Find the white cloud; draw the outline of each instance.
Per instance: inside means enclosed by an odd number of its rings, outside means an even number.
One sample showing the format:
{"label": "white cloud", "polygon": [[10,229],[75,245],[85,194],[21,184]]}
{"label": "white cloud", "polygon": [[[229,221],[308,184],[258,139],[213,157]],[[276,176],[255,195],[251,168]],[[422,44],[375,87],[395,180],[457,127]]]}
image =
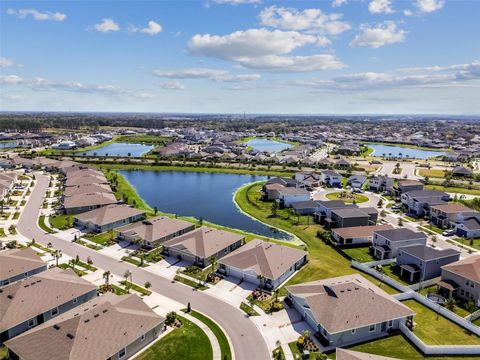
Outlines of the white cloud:
{"label": "white cloud", "polygon": [[99,32],[107,33],[110,32],[115,32],[120,30],[120,28],[118,24],[113,20],[109,18],[104,18],[101,23],[97,24],[94,25],[94,29]]}
{"label": "white cloud", "polygon": [[8,84],[12,85],[15,84],[19,84],[23,83],[24,79],[16,75],[3,75],[5,76],[0,76],[0,84]]}
{"label": "white cloud", "polygon": [[318,90],[327,91],[356,91],[379,90],[389,88],[422,87],[444,87],[459,86],[468,81],[476,80],[480,80],[480,61],[476,60],[469,64],[463,64],[440,67],[440,66],[417,68],[401,69],[393,72],[387,73],[368,72],[345,75],[328,80],[303,80],[291,82],[294,85],[308,87]]}
{"label": "white cloud", "polygon": [[130,32],[139,32],[144,33],[150,35],[155,35],[159,34],[162,30],[162,26],[156,22],[154,21],[149,21],[147,27],[143,28],[138,28],[134,26],[130,26],[129,29]]}
{"label": "white cloud", "polygon": [[262,25],[286,30],[305,31],[315,31],[331,35],[336,35],[350,29],[350,25],[342,20],[343,15],[334,13],[330,14],[323,13],[322,10],[313,8],[300,11],[296,10],[298,9],[273,6],[271,6],[264,9],[259,15],[260,20]]}
{"label": "white cloud", "polygon": [[411,10],[407,9],[403,11],[403,14],[408,17],[413,15],[413,12]]}
{"label": "white cloud", "polygon": [[443,0],[415,0],[414,4],[421,12],[428,13],[434,12],[443,8],[445,1]]}
{"label": "white cloud", "polygon": [[10,15],[15,16],[22,19],[26,18],[30,16],[35,20],[40,21],[63,21],[67,18],[66,14],[58,12],[47,12],[49,11],[41,12],[33,8],[23,9],[19,9],[17,10],[11,8],[7,10],[7,14]]}
{"label": "white cloud", "polygon": [[378,48],[388,44],[392,44],[405,41],[406,31],[397,28],[396,24],[392,21],[385,21],[385,22],[372,26],[365,24],[361,25],[360,32],[350,43],[350,47],[363,47]]}
{"label": "white cloud", "polygon": [[389,14],[394,12],[392,5],[392,0],[373,0],[368,4],[368,9],[371,13],[376,14]]}
{"label": "white cloud", "polygon": [[242,66],[254,69],[271,71],[272,72],[306,72],[341,69],[346,66],[335,56],[331,54],[316,54],[318,55],[304,56],[282,56],[272,55],[255,58],[246,58],[239,61]]}
{"label": "white cloud", "polygon": [[166,90],[184,90],[185,88],[185,86],[178,81],[173,81],[169,82],[166,82],[162,84],[161,85],[162,88]]}
{"label": "white cloud", "polygon": [[347,0],[333,0],[331,4],[332,7],[339,7],[347,3]]}
{"label": "white cloud", "polygon": [[220,4],[220,5],[227,4],[235,5],[246,4],[260,4],[261,2],[261,0],[212,0],[213,3]]}
{"label": "white cloud", "polygon": [[153,70],[152,73],[153,75],[164,78],[179,79],[207,79],[218,82],[247,82],[259,80],[262,77],[258,74],[232,74],[226,70],[207,68],[187,68],[189,69],[171,70]]}
{"label": "white cloud", "polygon": [[21,64],[16,64],[15,62],[8,58],[4,57],[0,57],[0,68],[11,67],[23,67],[23,65]]}

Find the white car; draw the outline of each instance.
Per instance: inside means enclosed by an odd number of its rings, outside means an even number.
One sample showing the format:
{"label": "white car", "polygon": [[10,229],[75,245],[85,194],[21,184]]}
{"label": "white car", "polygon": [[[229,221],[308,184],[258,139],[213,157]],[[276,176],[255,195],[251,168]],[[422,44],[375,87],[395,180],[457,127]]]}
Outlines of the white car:
{"label": "white car", "polygon": [[453,229],[448,229],[450,230],[446,230],[441,234],[444,236],[453,236],[455,234],[455,230]]}

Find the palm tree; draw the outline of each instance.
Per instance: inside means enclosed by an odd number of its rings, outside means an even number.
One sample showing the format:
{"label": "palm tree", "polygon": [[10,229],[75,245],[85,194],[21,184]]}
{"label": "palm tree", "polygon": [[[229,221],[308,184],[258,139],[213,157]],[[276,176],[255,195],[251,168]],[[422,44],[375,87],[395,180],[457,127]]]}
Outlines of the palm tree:
{"label": "palm tree", "polygon": [[214,256],[211,256],[209,260],[211,265],[211,273],[214,273],[215,272],[215,268],[217,264],[217,260],[216,256],[212,255]]}
{"label": "palm tree", "polygon": [[56,265],[58,268],[58,264],[59,260],[63,255],[61,250],[55,250],[53,254],[54,257],[56,261]]}
{"label": "palm tree", "polygon": [[[132,274],[131,271],[128,270],[127,269],[123,275],[123,276],[125,279],[125,288],[127,292],[129,294],[130,284],[133,284],[132,278]],[[128,280],[130,277],[130,282],[128,282]]]}
{"label": "palm tree", "polygon": [[277,216],[278,206],[278,202],[276,201],[274,201],[271,206],[271,213],[273,217],[276,217]]}
{"label": "palm tree", "polygon": [[265,277],[263,275],[259,274],[257,277],[257,279],[258,279],[260,283],[259,287],[262,289],[264,288],[265,282]]}
{"label": "palm tree", "polygon": [[103,273],[103,277],[105,281],[105,286],[107,290],[108,291],[110,287],[110,282],[109,284],[111,274],[112,273],[108,270]]}

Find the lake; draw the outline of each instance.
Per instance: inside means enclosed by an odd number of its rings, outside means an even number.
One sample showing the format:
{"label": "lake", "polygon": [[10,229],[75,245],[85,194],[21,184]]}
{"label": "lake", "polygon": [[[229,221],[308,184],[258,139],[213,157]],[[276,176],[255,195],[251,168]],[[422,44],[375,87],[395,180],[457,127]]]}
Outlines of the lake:
{"label": "lake", "polygon": [[156,206],[159,211],[186,216],[201,218],[212,223],[276,239],[291,239],[290,235],[271,228],[240,212],[233,200],[233,194],[241,186],[248,183],[268,179],[264,176],[199,172],[183,172],[175,171],[161,172],[137,170],[133,171],[119,171],[130,183],[136,189],[138,193],[152,208]]}
{"label": "lake", "polygon": [[246,142],[246,145],[251,147],[255,150],[259,151],[274,152],[279,152],[292,147],[292,145],[285,143],[269,139],[254,138]]}
{"label": "lake", "polygon": [[14,148],[18,146],[18,143],[14,141],[8,141],[6,142],[0,142],[0,148]]}
{"label": "lake", "polygon": [[154,146],[145,144],[125,143],[112,143],[99,148],[86,151],[85,152],[80,151],[79,154],[82,155],[85,153],[88,156],[107,156],[122,157],[126,157],[130,153],[130,157],[140,157],[147,153],[154,148]]}
{"label": "lake", "polygon": [[393,145],[375,144],[367,143],[368,146],[374,149],[374,151],[370,156],[382,157],[384,153],[386,157],[400,157],[401,153],[403,158],[407,158],[426,159],[438,156],[445,154],[445,152],[432,150],[427,150],[412,148],[402,147]]}

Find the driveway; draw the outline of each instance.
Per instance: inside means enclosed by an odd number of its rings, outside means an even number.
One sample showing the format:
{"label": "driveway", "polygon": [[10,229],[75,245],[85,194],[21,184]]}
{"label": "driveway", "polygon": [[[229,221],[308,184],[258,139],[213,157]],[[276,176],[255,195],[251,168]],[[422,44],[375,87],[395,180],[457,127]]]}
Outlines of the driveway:
{"label": "driveway", "polygon": [[128,263],[123,262],[83,246],[65,240],[51,234],[45,234],[37,225],[39,213],[49,181],[45,175],[36,172],[36,183],[29,200],[19,220],[17,228],[19,233],[29,239],[33,239],[44,245],[51,243],[53,247],[72,257],[78,256],[82,259],[91,258],[95,266],[107,270],[118,276],[122,276],[126,270],[131,271],[134,283],[143,284],[148,281],[152,284],[152,290],[160,294],[185,305],[190,302],[192,307],[212,318],[224,329],[230,338],[233,345],[233,351],[237,360],[270,359],[270,353],[262,335],[254,323],[249,320],[241,310],[215,297],[182,284],[172,282],[168,279],[149,271],[148,268],[138,268]]}

